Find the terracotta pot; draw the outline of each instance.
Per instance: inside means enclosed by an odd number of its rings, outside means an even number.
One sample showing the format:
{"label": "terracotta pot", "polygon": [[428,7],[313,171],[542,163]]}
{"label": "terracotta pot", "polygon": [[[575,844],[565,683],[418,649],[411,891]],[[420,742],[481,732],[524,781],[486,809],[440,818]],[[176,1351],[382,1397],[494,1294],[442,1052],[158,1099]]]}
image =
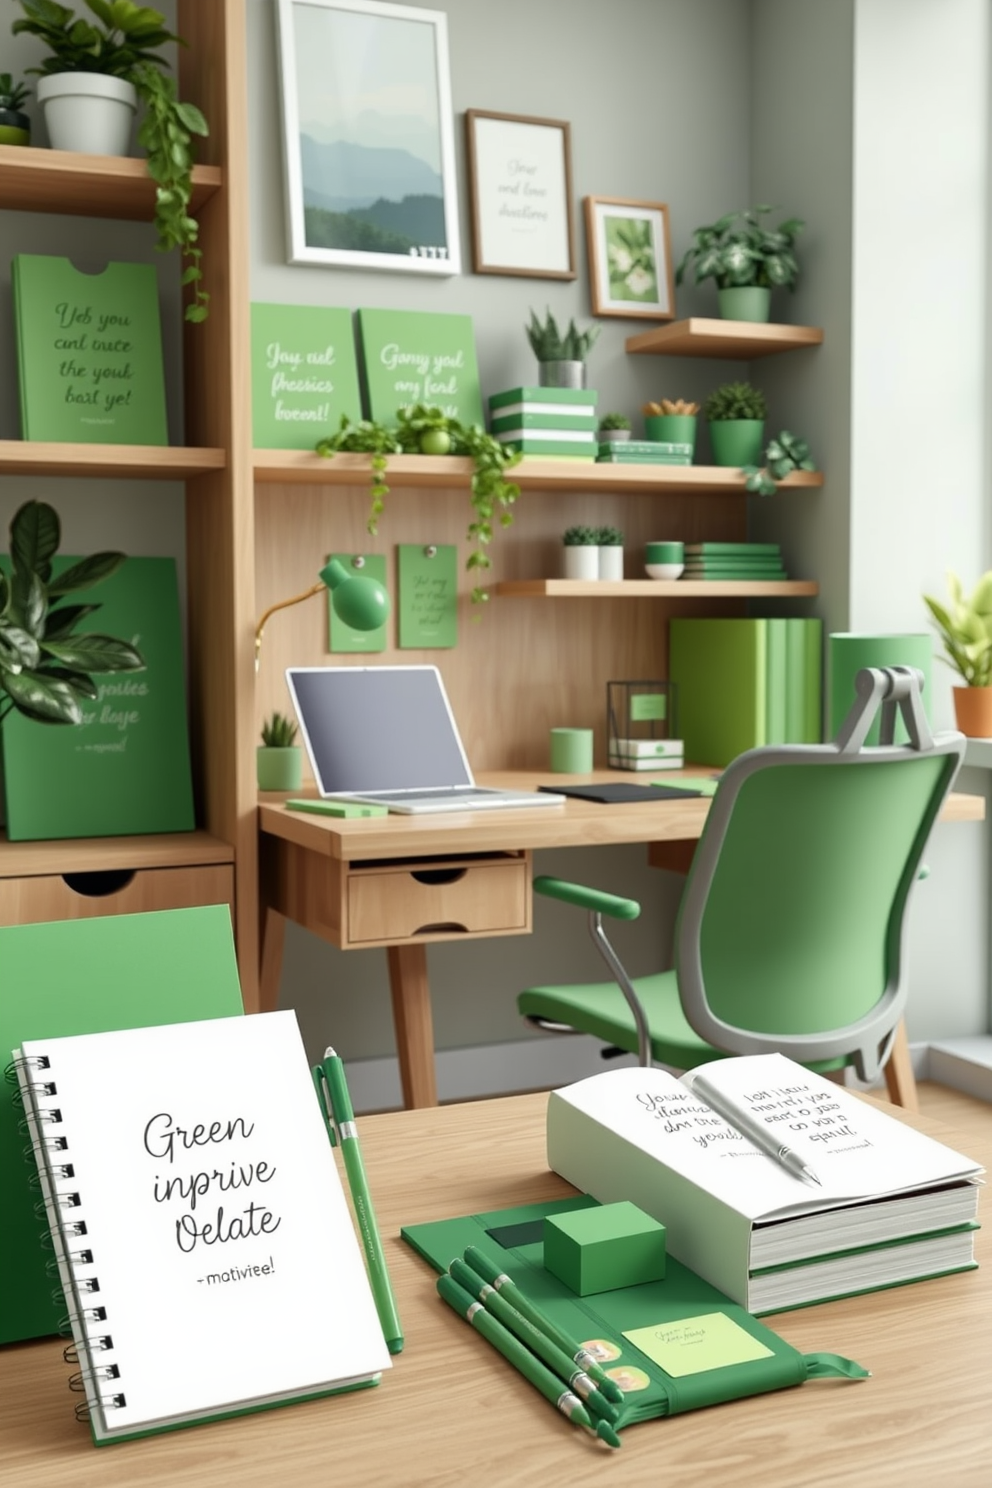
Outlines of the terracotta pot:
{"label": "terracotta pot", "polygon": [[992,686],[963,686],[952,689],[957,728],[968,737],[983,738],[992,738]]}

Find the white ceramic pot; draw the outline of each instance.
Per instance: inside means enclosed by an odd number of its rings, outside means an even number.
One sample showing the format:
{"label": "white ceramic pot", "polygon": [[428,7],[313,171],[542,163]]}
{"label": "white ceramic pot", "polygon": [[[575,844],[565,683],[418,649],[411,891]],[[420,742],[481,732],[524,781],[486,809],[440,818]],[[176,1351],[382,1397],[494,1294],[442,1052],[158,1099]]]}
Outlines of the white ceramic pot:
{"label": "white ceramic pot", "polygon": [[51,148],[100,155],[129,156],[133,124],[137,109],[137,94],[134,85],[120,78],[93,73],[67,72],[39,78],[36,90],[38,102],[42,105]]}
{"label": "white ceramic pot", "polygon": [[576,580],[599,580],[599,560],[600,548],[596,545],[565,545],[563,549],[564,559],[564,578]]}
{"label": "white ceramic pot", "polygon": [[598,576],[600,580],[618,581],[622,580],[624,575],[624,551],[621,545],[601,545],[598,550],[599,557],[598,570]]}

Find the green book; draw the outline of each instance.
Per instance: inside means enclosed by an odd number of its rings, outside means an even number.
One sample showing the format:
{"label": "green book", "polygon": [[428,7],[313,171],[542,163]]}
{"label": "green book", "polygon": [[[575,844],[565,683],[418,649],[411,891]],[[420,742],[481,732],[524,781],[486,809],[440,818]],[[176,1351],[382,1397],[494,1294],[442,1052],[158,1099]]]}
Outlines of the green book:
{"label": "green book", "polygon": [[603,463],[647,465],[687,466],[692,463],[690,455],[654,454],[630,454],[616,451],[616,446],[601,444],[598,448],[597,459]]}
{"label": "green book", "polygon": [[[4,987],[0,1005],[0,1043],[6,1061],[23,1040],[239,1015],[243,1012],[229,906],[215,905],[150,913],[115,915],[0,928],[0,950]],[[34,1209],[38,1194],[31,1186],[13,1085],[0,1081],[0,1187],[3,1193],[3,1222],[0,1226],[0,1272],[7,1280],[0,1297],[0,1344],[56,1333],[64,1309],[53,1303],[53,1281],[46,1269],[52,1253],[41,1246],[42,1228]]]}
{"label": "green book", "polygon": [[780,544],[776,543],[722,542],[707,542],[687,543],[685,547],[686,554],[717,555],[773,555],[777,557],[780,553]]}
{"label": "green book", "polygon": [[491,410],[503,409],[508,410],[520,404],[528,412],[527,405],[566,405],[587,413],[594,413],[598,398],[598,391],[588,389],[518,386],[489,396],[488,403]]}
{"label": "green book", "polygon": [[787,632],[786,649],[786,719],[785,742],[791,744],[819,742],[806,737],[806,620],[792,617],[786,621]]}
{"label": "green book", "polygon": [[85,274],[74,268],[68,258],[23,254],[12,259],[12,287],[19,376],[22,438],[34,441],[151,445],[168,445],[165,388],[157,278],[153,265],[111,262],[100,274]]}
{"label": "green book", "polygon": [[254,303],[251,307],[251,360],[253,445],[257,448],[312,450],[319,438],[338,428],[342,414],[357,422],[362,415],[352,316],[350,310],[327,307]]}
{"label": "green book", "polygon": [[689,558],[685,566],[686,571],[704,575],[753,577],[759,579],[765,577],[786,577],[786,571],[777,560],[763,561],[741,561],[733,559],[721,560],[717,559],[705,560]]}
{"label": "green book", "polygon": [[[11,842],[193,830],[195,826],[186,709],[182,638],[175,559],[129,556],[118,570],[92,590],[96,611],[81,622],[79,632],[101,632],[134,641],[146,661],[145,671],[95,675],[99,697],[84,705],[82,724],[45,726],[12,710],[0,729],[3,751],[8,837]],[[56,573],[79,560],[57,556],[53,565]]]}
{"label": "green book", "polygon": [[580,1346],[624,1393],[616,1428],[804,1383],[823,1373],[862,1379],[868,1372],[852,1362],[818,1354],[803,1355],[719,1289],[668,1253],[664,1279],[578,1296],[544,1265],[544,1221],[600,1207],[590,1195],[581,1193],[565,1198],[401,1227],[401,1236],[438,1274],[446,1271],[454,1258],[464,1258],[484,1281],[501,1274],[511,1285],[501,1284],[501,1294],[528,1312],[570,1357]]}
{"label": "green book", "polygon": [[595,460],[596,444],[592,439],[563,440],[537,437],[533,431],[502,431],[496,436],[501,444],[511,445],[525,455],[541,455],[555,457],[569,457],[591,461]]}
{"label": "green book", "polygon": [[766,719],[765,742],[769,744],[785,743],[787,738],[787,641],[788,621],[784,618],[768,618],[766,622],[767,659],[766,686]]}
{"label": "green book", "polygon": [[823,728],[823,632],[822,621],[818,618],[810,618],[805,623],[805,737],[812,742],[820,742],[824,739]]}
{"label": "green book", "polygon": [[369,417],[383,424],[394,425],[398,408],[416,403],[440,407],[445,414],[468,426],[484,424],[472,318],[467,315],[398,310],[360,309],[357,313],[363,377]]}
{"label": "green book", "polygon": [[688,760],[722,768],[744,750],[766,743],[767,691],[767,622],[763,619],[692,619],[675,617],[669,623],[669,678],[678,688],[680,730]]}
{"label": "green book", "polygon": [[618,456],[653,455],[660,456],[692,457],[693,445],[681,442],[628,440],[626,441],[603,441],[603,448],[613,448]]}
{"label": "green book", "polygon": [[504,415],[494,416],[491,421],[492,433],[499,433],[507,430],[540,431],[558,431],[581,432],[591,436],[598,426],[594,415],[556,414],[552,412],[528,413],[516,413],[511,411]]}

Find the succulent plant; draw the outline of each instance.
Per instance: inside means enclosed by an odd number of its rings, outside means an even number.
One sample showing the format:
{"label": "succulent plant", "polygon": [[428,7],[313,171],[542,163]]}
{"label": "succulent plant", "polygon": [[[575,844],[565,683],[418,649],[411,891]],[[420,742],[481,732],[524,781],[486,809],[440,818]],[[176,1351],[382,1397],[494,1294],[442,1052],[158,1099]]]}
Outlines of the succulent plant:
{"label": "succulent plant", "polygon": [[532,308],[530,322],[525,328],[532,349],[539,362],[560,361],[583,361],[598,337],[600,329],[599,325],[592,325],[581,331],[577,328],[574,319],[570,319],[567,329],[563,333],[559,328],[551,311],[547,309],[545,322],[541,324]]}
{"label": "succulent plant", "polygon": [[599,529],[585,526],[573,526],[564,531],[562,541],[565,546],[599,546]]}
{"label": "succulent plant", "polygon": [[278,712],[274,712],[263,723],[261,730],[261,737],[264,746],[272,748],[289,748],[293,746],[297,733],[297,726],[289,717]]}
{"label": "succulent plant", "polygon": [[764,420],[767,416],[767,402],[763,393],[749,383],[741,381],[722,385],[709,394],[704,403],[704,416],[709,421],[740,420]]}
{"label": "succulent plant", "polygon": [[631,421],[626,415],[616,412],[610,412],[601,417],[598,427],[602,430],[630,430],[632,426]]}

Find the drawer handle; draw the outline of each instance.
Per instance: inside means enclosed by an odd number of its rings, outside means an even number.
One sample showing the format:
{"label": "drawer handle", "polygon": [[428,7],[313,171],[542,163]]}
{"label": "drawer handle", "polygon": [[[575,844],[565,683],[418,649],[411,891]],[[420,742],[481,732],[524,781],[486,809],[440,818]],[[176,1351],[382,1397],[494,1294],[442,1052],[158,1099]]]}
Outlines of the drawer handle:
{"label": "drawer handle", "polygon": [[468,933],[468,927],[463,924],[455,922],[437,922],[423,925],[415,929],[412,933],[418,935],[445,933]]}
{"label": "drawer handle", "polygon": [[424,869],[414,870],[411,875],[417,882],[427,885],[442,885],[455,883],[465,876],[467,869],[463,867],[450,867],[448,868]]}
{"label": "drawer handle", "polygon": [[70,890],[84,897],[93,898],[105,897],[118,893],[130,885],[135,876],[135,870],[119,869],[68,873],[62,876],[64,882]]}

